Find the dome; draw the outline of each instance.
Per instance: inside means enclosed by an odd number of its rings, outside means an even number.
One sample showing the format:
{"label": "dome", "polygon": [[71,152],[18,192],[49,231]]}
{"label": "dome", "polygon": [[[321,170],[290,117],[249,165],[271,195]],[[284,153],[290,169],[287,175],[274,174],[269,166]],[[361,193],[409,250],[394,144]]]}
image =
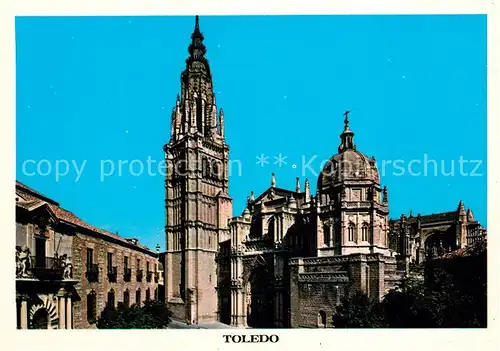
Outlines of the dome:
{"label": "dome", "polygon": [[318,191],[347,180],[351,180],[372,181],[379,184],[379,173],[374,158],[370,158],[357,150],[353,140],[354,133],[349,128],[348,123],[349,121],[346,115],[344,132],[341,135],[341,144],[339,147],[339,153],[331,157],[322,170],[318,180]]}

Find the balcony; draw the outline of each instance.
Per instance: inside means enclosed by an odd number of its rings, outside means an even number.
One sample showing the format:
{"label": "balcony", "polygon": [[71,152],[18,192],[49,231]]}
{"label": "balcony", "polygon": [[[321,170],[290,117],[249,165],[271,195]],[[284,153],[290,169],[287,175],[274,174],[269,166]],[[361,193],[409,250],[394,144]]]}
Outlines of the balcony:
{"label": "balcony", "polygon": [[141,270],[137,270],[136,278],[137,282],[142,282],[143,275],[143,271]]}
{"label": "balcony", "polygon": [[126,282],[130,282],[131,280],[131,269],[129,268],[125,268],[124,271],[124,281]]}
{"label": "balcony", "polygon": [[98,282],[99,276],[99,271],[98,264],[88,264],[87,266],[87,270],[85,274],[88,281],[89,282]]}
{"label": "balcony", "polygon": [[152,278],[153,272],[149,271],[146,274],[146,282],[151,282],[152,280]]}
{"label": "balcony", "polygon": [[109,282],[116,283],[117,281],[117,267],[115,266],[108,266],[108,270],[107,273]]}
{"label": "balcony", "polygon": [[16,278],[25,279],[54,280],[72,279],[72,269],[71,258],[66,255],[52,257],[46,257],[45,255],[39,256],[31,256],[28,248],[24,248],[16,247]]}
{"label": "balcony", "polygon": [[30,268],[33,277],[37,278],[41,280],[55,280],[62,279],[63,275],[63,268],[61,265],[59,260],[53,257],[36,257],[32,256],[30,259]]}
{"label": "balcony", "polygon": [[159,274],[158,272],[154,272],[154,282],[157,283],[159,282]]}

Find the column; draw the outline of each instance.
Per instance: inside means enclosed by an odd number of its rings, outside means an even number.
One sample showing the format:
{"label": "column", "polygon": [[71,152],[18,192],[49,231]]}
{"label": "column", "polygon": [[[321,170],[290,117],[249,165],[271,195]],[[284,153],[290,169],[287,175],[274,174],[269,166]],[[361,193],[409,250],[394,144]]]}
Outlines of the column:
{"label": "column", "polygon": [[24,297],[21,301],[20,316],[20,325],[21,329],[28,329],[28,312],[27,301]]}
{"label": "column", "polygon": [[71,296],[69,295],[67,295],[66,300],[66,329],[72,329],[72,305]]}
{"label": "column", "polygon": [[58,328],[61,329],[65,329],[65,301],[64,296],[58,296],[58,311],[59,319]]}

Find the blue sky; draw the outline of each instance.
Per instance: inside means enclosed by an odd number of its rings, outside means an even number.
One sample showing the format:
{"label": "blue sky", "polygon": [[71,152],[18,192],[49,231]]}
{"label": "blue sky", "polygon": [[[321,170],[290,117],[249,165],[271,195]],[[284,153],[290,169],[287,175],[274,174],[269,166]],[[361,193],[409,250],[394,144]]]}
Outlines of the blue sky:
{"label": "blue sky", "polygon": [[[241,161],[241,176],[231,176],[229,192],[234,200],[234,215],[240,215],[250,190],[260,193],[269,186],[272,172],[276,173],[277,186],[295,189],[295,177],[308,177],[315,193],[317,175],[308,168],[303,175],[302,156],[318,173],[320,162],[336,153],[343,124],[343,111],[351,110],[351,124],[358,150],[377,159],[383,184],[388,186],[391,218],[410,212],[426,214],[454,210],[461,199],[486,226],[486,149],[486,16],[406,16],[263,16],[201,17],[200,21],[213,76],[218,106],[224,108],[227,141],[231,148],[230,158]],[[53,198],[88,222],[126,236],[134,236],[152,248],[158,241],[164,248],[164,178],[159,174],[133,176],[139,172],[137,161],[130,172],[130,161],[139,159],[145,166],[148,158],[160,162],[163,158],[162,146],[169,141],[170,114],[180,87],[180,74],[184,67],[195,17],[25,17],[16,19],[17,120],[16,133],[16,153],[17,179]],[[112,160],[116,174],[101,179],[101,160]],[[56,160],[67,160],[72,168],[56,180]],[[256,165],[256,156],[266,155],[270,164]],[[275,159],[281,152],[287,164],[275,165]],[[118,160],[128,160],[122,166],[122,175],[118,174]],[[79,181],[74,165],[81,169],[86,159]],[[405,170],[391,166],[397,159]],[[460,172],[460,159],[467,161]],[[454,175],[448,175],[454,162]],[[427,176],[423,163],[428,161]]]}

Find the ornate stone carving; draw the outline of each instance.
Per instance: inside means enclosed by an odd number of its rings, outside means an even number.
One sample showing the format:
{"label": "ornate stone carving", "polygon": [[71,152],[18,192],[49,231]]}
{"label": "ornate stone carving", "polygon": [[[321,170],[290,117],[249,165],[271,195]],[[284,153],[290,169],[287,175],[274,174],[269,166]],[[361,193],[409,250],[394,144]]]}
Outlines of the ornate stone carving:
{"label": "ornate stone carving", "polygon": [[71,279],[72,277],[72,264],[71,259],[66,255],[68,254],[64,254],[59,258],[59,262],[63,275],[63,279]]}
{"label": "ornate stone carving", "polygon": [[[332,256],[329,256],[325,257],[304,258],[302,265],[324,265],[347,262],[348,258],[349,257],[341,257],[343,256],[337,257]],[[296,260],[294,260],[290,260],[290,264],[291,262]]]}
{"label": "ornate stone carving", "polygon": [[32,276],[31,272],[30,271],[30,251],[29,249],[26,245],[22,247],[22,248],[18,246],[16,248],[16,277],[21,278],[31,278]]}
{"label": "ornate stone carving", "polygon": [[346,271],[341,273],[337,272],[315,272],[313,273],[303,273],[299,274],[299,282],[345,282],[345,283],[349,282],[349,277]]}

